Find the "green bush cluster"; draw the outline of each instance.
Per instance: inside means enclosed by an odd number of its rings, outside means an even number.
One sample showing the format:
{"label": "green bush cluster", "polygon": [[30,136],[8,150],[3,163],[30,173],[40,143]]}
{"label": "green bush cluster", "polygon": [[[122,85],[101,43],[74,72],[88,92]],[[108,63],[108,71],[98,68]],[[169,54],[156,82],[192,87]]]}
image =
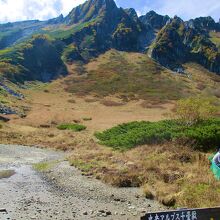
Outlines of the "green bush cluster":
{"label": "green bush cluster", "polygon": [[60,124],[62,125],[58,125],[57,128],[60,130],[68,130],[77,131],[75,132],[81,131],[86,129],[86,126],[79,124]]}
{"label": "green bush cluster", "polygon": [[218,113],[219,109],[218,103],[216,99],[213,98],[196,96],[197,97],[192,97],[184,99],[179,100],[177,103],[175,111],[176,118],[189,125],[195,124],[202,121],[207,120],[213,117]]}
{"label": "green bush cluster", "polygon": [[163,143],[167,141],[174,141],[179,142],[183,144],[187,144],[198,150],[207,151],[211,149],[215,148],[220,145],[220,118],[216,119],[212,119],[208,120],[189,126],[180,122],[176,120],[167,120],[156,122],[148,122],[144,121],[138,122],[133,122],[125,124],[119,125],[103,132],[96,133],[95,135],[100,141],[100,143],[120,150],[124,150],[132,148],[139,145],[150,144],[159,144]]}

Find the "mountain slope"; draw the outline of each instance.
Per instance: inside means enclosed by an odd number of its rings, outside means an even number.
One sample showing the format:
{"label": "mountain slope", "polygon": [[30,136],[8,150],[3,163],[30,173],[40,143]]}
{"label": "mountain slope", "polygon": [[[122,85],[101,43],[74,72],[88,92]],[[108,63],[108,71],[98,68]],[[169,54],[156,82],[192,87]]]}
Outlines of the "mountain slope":
{"label": "mountain slope", "polygon": [[61,58],[62,45],[60,43],[50,39],[50,38],[45,35],[35,35],[28,41],[6,50],[2,50],[0,53],[0,69],[1,75],[15,82],[23,82],[26,80],[37,80],[45,82],[52,80],[58,76],[67,74],[66,68]]}
{"label": "mountain slope", "polygon": [[0,25],[0,74],[10,80],[22,82],[26,80],[34,80],[49,81],[67,73],[65,66],[66,64],[70,65],[76,61],[87,62],[93,58],[111,49],[130,52],[147,52],[158,63],[174,71],[183,72],[183,64],[187,62],[196,62],[202,65],[209,70],[218,74],[220,73],[220,42],[218,33],[220,32],[220,24],[215,22],[211,17],[192,19],[186,22],[177,17],[172,19],[167,16],[158,15],[156,12],[152,11],[143,16],[139,17],[134,9],[126,9],[118,8],[113,0],[89,0],[75,8],[65,17],[62,15],[56,18],[45,21],[27,21],[3,24]]}
{"label": "mountain slope", "polygon": [[70,13],[65,19],[65,22],[69,25],[75,25],[72,30],[77,29],[71,35],[63,40],[68,44],[73,44],[77,47],[80,52],[82,57],[86,59],[92,56],[97,55],[111,48],[122,50],[131,51],[138,51],[142,46],[142,34],[146,31],[144,26],[138,19],[134,19],[133,15],[129,14],[124,9],[118,8],[113,0],[96,0],[92,1],[90,0],[74,9]]}

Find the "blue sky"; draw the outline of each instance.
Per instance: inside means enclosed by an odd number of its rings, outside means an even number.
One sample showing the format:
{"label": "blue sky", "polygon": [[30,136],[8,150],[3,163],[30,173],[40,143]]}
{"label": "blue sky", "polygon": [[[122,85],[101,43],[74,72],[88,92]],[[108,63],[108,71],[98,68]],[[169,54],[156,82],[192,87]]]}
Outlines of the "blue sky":
{"label": "blue sky", "polygon": [[[126,8],[131,7],[136,9],[139,15],[144,14],[150,10],[154,10],[161,14],[167,14],[171,16],[177,15],[181,17],[185,20],[196,17],[203,16],[211,16],[215,18],[215,20],[219,20],[220,16],[220,0],[116,0],[117,6]],[[65,15],[74,7],[86,1],[84,0],[0,0],[0,22],[17,21],[23,20],[34,19],[44,20],[55,17],[62,13]]]}

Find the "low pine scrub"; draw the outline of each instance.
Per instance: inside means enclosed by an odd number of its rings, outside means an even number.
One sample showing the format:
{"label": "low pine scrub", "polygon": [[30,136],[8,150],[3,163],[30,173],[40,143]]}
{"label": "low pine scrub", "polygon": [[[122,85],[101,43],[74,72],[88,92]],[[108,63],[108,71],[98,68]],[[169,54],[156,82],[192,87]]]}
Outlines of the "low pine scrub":
{"label": "low pine scrub", "polygon": [[78,132],[86,129],[86,126],[79,124],[60,124],[62,125],[59,125],[56,127],[60,130],[70,130]]}
{"label": "low pine scrub", "polygon": [[109,146],[119,150],[126,150],[134,147],[139,145],[150,144],[161,144],[168,141],[175,141],[179,143],[192,146],[195,149],[206,151],[215,148],[220,145],[220,119],[211,119],[189,126],[176,120],[167,120],[156,122],[146,122],[146,121],[126,123],[126,124],[119,125],[103,132],[96,133],[95,136],[99,139],[101,144]]}

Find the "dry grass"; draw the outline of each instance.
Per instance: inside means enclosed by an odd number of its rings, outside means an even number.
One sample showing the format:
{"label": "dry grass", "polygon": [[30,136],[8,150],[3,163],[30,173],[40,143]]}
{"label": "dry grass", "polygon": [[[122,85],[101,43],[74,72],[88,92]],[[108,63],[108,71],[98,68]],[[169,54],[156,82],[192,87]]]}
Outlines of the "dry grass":
{"label": "dry grass", "polygon": [[122,102],[118,102],[111,100],[104,100],[100,102],[102,104],[109,107],[117,106],[121,106],[126,104]]}
{"label": "dry grass", "polygon": [[95,98],[85,98],[85,102],[89,103],[93,103],[99,101],[99,99]]}
{"label": "dry grass", "polygon": [[74,104],[77,102],[73,99],[69,99],[68,102]]}
{"label": "dry grass", "polygon": [[220,98],[220,89],[216,89],[214,92],[214,95],[218,98]]}
{"label": "dry grass", "polygon": [[14,175],[15,173],[15,171],[13,170],[0,170],[0,179],[7,178],[8,178]]}
{"label": "dry grass", "polygon": [[150,109],[165,109],[164,105],[163,107],[163,102],[157,102],[159,101],[155,102],[150,102],[145,100],[145,101],[142,102],[141,105],[143,108]]}
{"label": "dry grass", "polygon": [[210,72],[206,69],[197,64],[193,63],[189,63],[185,65],[186,71],[190,73],[191,75],[189,79],[186,80],[190,80],[189,81],[188,85],[191,91],[195,91],[197,94],[206,95],[213,95],[212,91],[211,93],[210,91],[218,89],[220,85],[220,76],[212,73]]}
{"label": "dry grass", "polygon": [[123,101],[127,102],[127,101],[140,99],[151,100],[159,99],[164,100],[175,100],[185,95],[186,86],[179,77],[175,77],[168,71],[164,69],[146,55],[142,54],[121,52],[115,50],[111,50],[100,56],[96,60],[91,62],[87,65],[85,67],[88,74],[84,74],[80,78],[76,72],[74,73],[64,81],[67,91],[76,94],[80,94],[84,95],[89,94],[94,94],[100,97],[105,97],[111,95],[117,95],[119,94],[124,97]]}
{"label": "dry grass", "polygon": [[75,149],[70,157],[71,164],[82,170],[85,175],[93,175],[105,182],[113,185],[122,187],[139,186],[143,186],[143,191],[148,198],[155,198],[167,206],[190,207],[209,207],[218,205],[220,198],[218,194],[220,183],[215,180],[210,170],[208,158],[209,154],[201,153],[193,151],[186,147],[176,146],[169,144],[162,146],[143,146],[123,153],[112,151],[107,148],[99,146],[94,142],[92,142],[86,146],[88,147],[76,148]]}
{"label": "dry grass", "polygon": [[198,83],[196,88],[201,91],[205,89],[206,87],[206,85],[204,83],[200,82]]}

